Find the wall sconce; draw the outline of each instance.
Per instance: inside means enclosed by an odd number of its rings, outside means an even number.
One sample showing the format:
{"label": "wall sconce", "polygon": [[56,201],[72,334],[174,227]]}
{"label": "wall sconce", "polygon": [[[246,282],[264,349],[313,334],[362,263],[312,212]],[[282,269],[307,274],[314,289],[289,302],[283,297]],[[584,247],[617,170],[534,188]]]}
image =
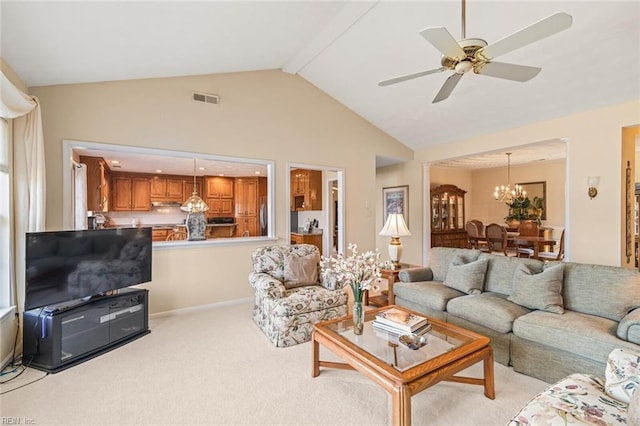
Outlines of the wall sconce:
{"label": "wall sconce", "polygon": [[600,180],[600,176],[588,176],[588,194],[591,200],[592,199],[596,197],[598,193],[597,188],[599,184]]}

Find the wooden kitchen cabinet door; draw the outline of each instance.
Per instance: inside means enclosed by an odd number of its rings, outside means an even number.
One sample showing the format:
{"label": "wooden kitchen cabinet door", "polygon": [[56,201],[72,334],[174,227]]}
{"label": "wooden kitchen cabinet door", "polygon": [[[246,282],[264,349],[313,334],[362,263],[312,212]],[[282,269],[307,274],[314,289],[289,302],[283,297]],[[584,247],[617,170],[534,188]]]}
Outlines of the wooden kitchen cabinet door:
{"label": "wooden kitchen cabinet door", "polygon": [[136,211],[148,211],[151,209],[150,188],[150,182],[148,178],[131,178],[132,183],[131,186],[132,190],[131,201],[131,210]]}

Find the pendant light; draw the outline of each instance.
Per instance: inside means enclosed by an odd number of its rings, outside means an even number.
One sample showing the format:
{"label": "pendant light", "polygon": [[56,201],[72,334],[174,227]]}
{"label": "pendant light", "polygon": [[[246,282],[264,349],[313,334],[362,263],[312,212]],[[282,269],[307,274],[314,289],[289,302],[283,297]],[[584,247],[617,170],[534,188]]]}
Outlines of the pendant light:
{"label": "pendant light", "polygon": [[196,160],[194,157],[193,189],[192,195],[185,201],[181,207],[181,210],[186,211],[190,213],[195,213],[207,211],[209,208],[202,198],[198,197],[196,182]]}
{"label": "pendant light", "polygon": [[494,197],[496,201],[505,203],[510,204],[514,201],[514,199],[526,197],[526,191],[523,190],[522,186],[516,184],[512,190],[510,183],[510,157],[512,153],[509,152],[505,154],[508,156],[508,168],[507,185],[497,186],[495,187]]}

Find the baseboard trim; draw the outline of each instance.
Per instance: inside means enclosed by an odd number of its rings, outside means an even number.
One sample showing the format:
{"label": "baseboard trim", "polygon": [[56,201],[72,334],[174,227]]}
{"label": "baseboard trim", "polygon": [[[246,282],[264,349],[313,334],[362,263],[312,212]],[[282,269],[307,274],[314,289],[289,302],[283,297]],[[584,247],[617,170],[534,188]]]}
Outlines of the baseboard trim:
{"label": "baseboard trim", "polygon": [[168,316],[185,314],[193,312],[218,308],[226,306],[248,303],[253,301],[253,297],[246,297],[248,298],[237,299],[209,304],[190,307],[182,308],[154,313],[149,315],[149,319],[159,318]]}

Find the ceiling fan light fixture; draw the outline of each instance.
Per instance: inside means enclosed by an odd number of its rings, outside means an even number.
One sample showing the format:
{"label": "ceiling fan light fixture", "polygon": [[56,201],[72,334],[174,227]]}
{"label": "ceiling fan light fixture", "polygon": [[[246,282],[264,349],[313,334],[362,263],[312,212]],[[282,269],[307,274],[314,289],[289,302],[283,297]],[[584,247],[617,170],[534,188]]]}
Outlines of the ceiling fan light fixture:
{"label": "ceiling fan light fixture", "polygon": [[471,62],[467,60],[463,60],[465,61],[461,61],[455,65],[454,70],[455,72],[459,74],[463,74],[471,70],[473,67]]}

